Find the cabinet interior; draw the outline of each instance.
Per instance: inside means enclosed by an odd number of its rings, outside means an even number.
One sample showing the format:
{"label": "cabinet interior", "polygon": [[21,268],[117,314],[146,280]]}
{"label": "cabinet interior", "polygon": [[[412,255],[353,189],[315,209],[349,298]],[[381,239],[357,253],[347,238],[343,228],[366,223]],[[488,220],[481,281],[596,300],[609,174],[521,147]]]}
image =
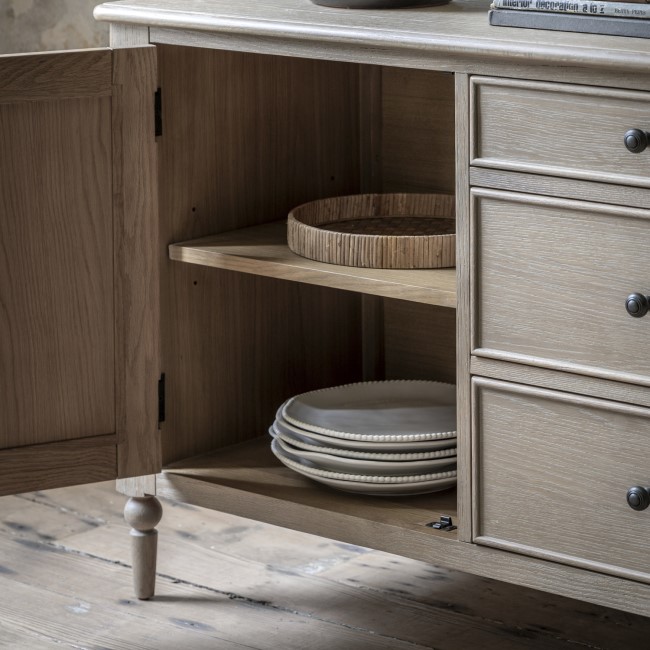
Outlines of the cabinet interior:
{"label": "cabinet interior", "polygon": [[[158,67],[163,100],[163,136],[158,141],[161,250],[172,244],[171,257],[191,262],[162,261],[162,365],[166,378],[166,416],[161,428],[163,463],[170,471],[201,476],[202,480],[246,489],[333,510],[385,511],[377,499],[340,494],[309,481],[309,490],[291,490],[292,473],[272,458],[265,437],[279,405],[295,393],[343,383],[376,379],[429,379],[455,383],[455,270],[357,271],[331,265],[327,270],[295,267],[286,275],[265,245],[283,245],[283,221],[292,207],[317,198],[366,192],[454,192],[454,80],[452,74],[172,46],[158,46]],[[418,525],[439,505],[445,514],[455,514],[455,492],[446,492],[399,500],[416,508]]]}

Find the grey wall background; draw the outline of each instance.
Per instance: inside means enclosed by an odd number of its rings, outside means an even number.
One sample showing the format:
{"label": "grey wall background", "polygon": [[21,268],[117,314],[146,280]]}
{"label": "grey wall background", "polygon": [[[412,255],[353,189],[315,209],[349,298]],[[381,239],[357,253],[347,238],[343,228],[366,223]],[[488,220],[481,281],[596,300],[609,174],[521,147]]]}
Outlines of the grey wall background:
{"label": "grey wall background", "polygon": [[108,26],[103,23],[97,23],[91,15],[94,7],[103,0],[0,0],[0,54],[65,49],[75,49],[106,46],[108,42]]}

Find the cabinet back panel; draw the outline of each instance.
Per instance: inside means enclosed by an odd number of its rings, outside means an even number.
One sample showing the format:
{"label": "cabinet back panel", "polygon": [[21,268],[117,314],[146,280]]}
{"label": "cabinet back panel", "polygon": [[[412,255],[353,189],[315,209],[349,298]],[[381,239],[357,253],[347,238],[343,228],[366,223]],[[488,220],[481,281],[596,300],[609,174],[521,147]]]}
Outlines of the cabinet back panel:
{"label": "cabinet back panel", "polygon": [[[171,243],[284,218],[290,209],[310,199],[359,192],[359,69],[356,65],[164,46],[159,48],[159,67],[163,101],[163,135],[159,142],[161,226],[164,241]],[[266,433],[278,404],[295,392],[360,378],[360,299],[357,295],[166,261],[162,275],[163,327],[163,366],[167,381],[167,417],[163,429],[164,463]]]}
{"label": "cabinet back panel", "polygon": [[162,428],[165,463],[266,434],[281,403],[293,394],[330,385],[359,380],[361,371],[360,304],[357,294],[193,265],[177,264],[173,288],[174,322],[184,325],[173,329],[167,342],[171,351],[166,364],[167,414]]}
{"label": "cabinet back panel", "polygon": [[357,192],[359,184],[358,66],[261,55],[160,46],[159,65],[163,102],[163,136],[159,142],[161,158],[160,179],[162,214],[170,241],[180,241],[284,218],[293,206],[322,197]]}
{"label": "cabinet back panel", "polygon": [[385,350],[384,354],[385,374],[387,379],[425,379],[455,383],[456,375],[455,309],[425,305],[398,300],[385,299],[384,304],[384,338]]}
{"label": "cabinet back panel", "polygon": [[428,71],[393,68],[383,68],[381,79],[382,110],[381,127],[381,173],[383,192],[433,191],[451,193],[455,192],[454,79],[452,74]]}
{"label": "cabinet back panel", "polygon": [[[110,96],[19,102],[10,98],[0,105],[0,326],[0,448],[38,444],[114,432],[113,247],[111,203],[111,102]],[[98,92],[105,96],[110,83],[110,52],[104,52],[105,85]],[[73,77],[76,71],[72,62],[66,72]],[[88,63],[80,60],[78,69]]]}

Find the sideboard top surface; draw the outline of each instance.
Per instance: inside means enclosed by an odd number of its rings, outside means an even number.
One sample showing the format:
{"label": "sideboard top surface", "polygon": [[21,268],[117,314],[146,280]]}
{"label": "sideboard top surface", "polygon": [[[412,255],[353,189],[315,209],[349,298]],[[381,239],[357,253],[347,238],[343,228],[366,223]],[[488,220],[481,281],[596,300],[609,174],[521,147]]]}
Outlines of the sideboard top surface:
{"label": "sideboard top surface", "polygon": [[279,52],[291,53],[291,47],[314,47],[315,57],[320,58],[324,46],[332,49],[332,59],[337,57],[332,48],[357,52],[359,62],[372,62],[373,55],[380,63],[402,64],[410,59],[426,66],[426,57],[450,59],[458,70],[462,70],[467,61],[477,60],[516,64],[535,64],[597,68],[643,73],[650,69],[650,40],[644,39],[489,26],[488,19],[489,0],[453,0],[446,6],[385,10],[351,10],[320,7],[307,0],[249,0],[242,2],[222,0],[122,0],[100,5],[95,9],[95,18],[115,23],[145,25],[155,30],[183,30],[220,39],[219,47],[235,44],[240,50],[245,39],[254,50],[254,39],[260,43],[276,43]]}

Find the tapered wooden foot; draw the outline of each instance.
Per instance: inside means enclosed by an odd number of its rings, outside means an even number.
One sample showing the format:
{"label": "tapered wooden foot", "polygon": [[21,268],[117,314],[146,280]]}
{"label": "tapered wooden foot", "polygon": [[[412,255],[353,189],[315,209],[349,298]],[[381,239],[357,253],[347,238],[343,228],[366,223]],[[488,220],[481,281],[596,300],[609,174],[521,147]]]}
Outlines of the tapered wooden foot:
{"label": "tapered wooden foot", "polygon": [[136,598],[145,600],[154,596],[157,549],[157,532],[155,528],[162,516],[162,507],[158,499],[152,496],[145,497],[133,497],[128,500],[125,506],[124,515],[126,522],[131,526],[133,575]]}

